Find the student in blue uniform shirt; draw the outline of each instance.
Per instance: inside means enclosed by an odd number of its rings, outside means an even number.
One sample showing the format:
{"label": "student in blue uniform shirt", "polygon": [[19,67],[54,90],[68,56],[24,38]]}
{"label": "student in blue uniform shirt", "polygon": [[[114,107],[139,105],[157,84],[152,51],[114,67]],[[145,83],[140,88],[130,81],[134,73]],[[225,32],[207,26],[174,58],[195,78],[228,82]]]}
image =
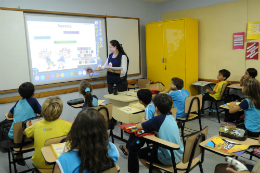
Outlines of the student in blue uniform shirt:
{"label": "student in blue uniform shirt", "polygon": [[68,148],[68,152],[64,153],[57,159],[56,164],[54,169],[54,173],[100,173],[108,169],[115,167],[117,162],[119,158],[119,154],[117,150],[115,145],[108,140],[107,128],[107,124],[103,116],[98,111],[91,108],[83,108],[79,113],[76,118],[67,137]]}
{"label": "student in blue uniform shirt", "polygon": [[[147,120],[153,118],[155,113],[155,108],[153,103],[152,102],[152,94],[150,90],[146,89],[140,89],[139,91],[138,89],[137,96],[140,104],[142,104],[145,108],[145,119]],[[135,139],[134,136],[131,135],[129,138],[126,146],[120,145],[119,148],[121,149],[124,154],[124,155],[128,155],[128,150],[129,146],[134,139]]]}
{"label": "student in blue uniform shirt", "polygon": [[80,94],[82,94],[83,95],[85,99],[85,103],[83,104],[82,108],[87,107],[97,107],[98,105],[98,100],[97,96],[91,94],[92,90],[92,87],[90,83],[84,80],[84,82],[83,80],[80,84],[79,89]]}
{"label": "student in blue uniform shirt", "polygon": [[[35,89],[33,84],[29,82],[25,82],[20,85],[18,91],[22,99],[16,102],[17,103],[13,106],[8,114],[8,118],[13,118],[13,122],[8,134],[9,138],[13,140],[13,125],[16,123],[24,121],[30,118],[36,117],[38,115],[36,114],[41,114],[41,106],[38,102],[36,98],[33,97]],[[25,166],[25,162],[21,159],[23,155],[19,155],[15,158],[18,159],[20,158],[17,163],[20,165]]]}
{"label": "student in blue uniform shirt", "polygon": [[[160,94],[156,95],[153,101],[157,115],[151,119],[147,120],[143,119],[142,122],[137,125],[137,129],[143,129],[146,133],[156,131],[157,133],[157,137],[162,139],[176,144],[180,146],[180,150],[174,150],[174,153],[176,164],[180,162],[183,158],[184,148],[181,142],[179,134],[179,130],[176,122],[172,114],[169,113],[172,107],[172,101],[171,97],[166,94]],[[137,154],[138,158],[136,157],[128,158],[128,172],[135,173],[139,173],[139,166],[138,157],[144,166],[149,167],[145,161],[151,161],[151,154],[152,150],[148,147],[143,149],[144,142],[137,139],[135,145],[130,144],[129,155],[133,154]],[[157,150],[154,162],[162,164],[168,166],[172,166],[172,161],[170,151],[161,147],[160,146]],[[160,172],[160,170],[155,168],[152,172]]]}
{"label": "student in blue uniform shirt", "polygon": [[[176,118],[182,118],[188,115],[184,112],[185,104],[185,99],[189,96],[189,92],[187,90],[183,89],[184,83],[182,79],[175,77],[173,78],[172,78],[170,87],[165,91],[165,93],[169,93],[168,95],[170,95],[173,101],[173,103],[174,107],[178,107],[177,108]],[[168,92],[172,91],[171,93]]]}

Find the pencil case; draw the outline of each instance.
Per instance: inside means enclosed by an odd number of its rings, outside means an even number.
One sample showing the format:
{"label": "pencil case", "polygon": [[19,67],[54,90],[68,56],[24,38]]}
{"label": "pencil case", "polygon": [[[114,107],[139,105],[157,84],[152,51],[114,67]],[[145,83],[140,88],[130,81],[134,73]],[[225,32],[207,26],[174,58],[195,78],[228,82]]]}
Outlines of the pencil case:
{"label": "pencil case", "polygon": [[230,126],[221,126],[220,128],[219,135],[225,137],[241,141],[245,141],[247,139],[248,135],[246,130]]}
{"label": "pencil case", "polygon": [[67,101],[67,104],[70,105],[74,105],[84,103],[84,99],[82,98],[77,98],[79,99],[75,99]]}

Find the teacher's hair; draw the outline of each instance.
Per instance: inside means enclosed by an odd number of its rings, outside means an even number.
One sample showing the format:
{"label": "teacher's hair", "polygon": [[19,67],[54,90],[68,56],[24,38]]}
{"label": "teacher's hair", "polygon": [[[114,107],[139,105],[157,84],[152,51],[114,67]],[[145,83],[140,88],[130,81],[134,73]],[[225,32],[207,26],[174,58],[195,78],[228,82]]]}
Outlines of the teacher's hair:
{"label": "teacher's hair", "polygon": [[116,40],[111,40],[109,43],[113,46],[117,46],[115,47],[119,50],[118,51],[127,56],[127,55],[124,50],[121,44]]}

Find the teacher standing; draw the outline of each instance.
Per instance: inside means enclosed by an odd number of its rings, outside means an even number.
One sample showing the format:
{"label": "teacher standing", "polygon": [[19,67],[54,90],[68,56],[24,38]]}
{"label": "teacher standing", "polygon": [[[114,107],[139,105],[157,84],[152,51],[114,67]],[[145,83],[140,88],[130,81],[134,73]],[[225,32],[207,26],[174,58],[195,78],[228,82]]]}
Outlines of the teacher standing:
{"label": "teacher standing", "polygon": [[123,69],[119,70],[114,70],[107,68],[107,76],[108,90],[109,94],[113,93],[113,88],[114,84],[116,84],[117,90],[120,92],[127,91],[128,85],[127,78],[127,74],[129,62],[129,60],[120,43],[116,40],[111,40],[109,43],[109,49],[111,53],[108,57],[104,65],[102,66],[107,67],[120,67]]}

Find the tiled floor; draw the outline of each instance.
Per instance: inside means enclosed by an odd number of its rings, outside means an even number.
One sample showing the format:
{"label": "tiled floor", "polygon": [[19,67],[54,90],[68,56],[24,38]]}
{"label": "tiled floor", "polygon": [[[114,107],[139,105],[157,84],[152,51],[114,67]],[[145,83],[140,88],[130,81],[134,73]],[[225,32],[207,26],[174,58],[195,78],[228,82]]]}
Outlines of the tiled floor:
{"label": "tiled floor", "polygon": [[[204,161],[203,166],[204,173],[214,173],[214,169],[217,164],[220,163],[225,163],[224,157],[220,156],[208,151],[205,151],[205,157]],[[206,115],[202,117],[202,127],[209,126],[209,127],[208,138],[217,134],[219,129],[219,124],[215,115],[209,116],[208,116],[207,112]],[[127,157],[123,155],[123,153],[119,149],[119,145],[123,145],[125,143],[116,139],[115,140],[115,145],[116,145],[119,151],[120,156],[119,160],[117,164],[121,167],[120,172],[122,173],[127,173]],[[4,152],[0,151],[0,173],[7,173],[9,172],[8,161],[8,157],[7,153],[2,153]],[[187,127],[191,129],[198,130],[199,130],[199,124],[197,120],[187,123]],[[21,171],[27,169],[28,167],[32,168],[32,162],[33,161],[30,160],[26,161],[27,166],[21,167],[23,166],[18,166],[18,170]],[[146,169],[140,162],[140,173],[148,173],[148,169]],[[255,164],[256,158],[252,159],[255,161],[250,161],[246,159],[240,157],[239,159],[243,160],[249,164]],[[198,173],[200,172],[199,167],[195,167],[191,172],[192,173]],[[114,134],[120,135],[120,130],[117,126],[114,130]],[[127,139],[127,134],[124,133],[124,138]],[[248,154],[245,154],[242,156],[248,158]],[[223,114],[221,117],[221,122],[223,122]],[[26,157],[30,156],[30,154],[25,154]]]}

